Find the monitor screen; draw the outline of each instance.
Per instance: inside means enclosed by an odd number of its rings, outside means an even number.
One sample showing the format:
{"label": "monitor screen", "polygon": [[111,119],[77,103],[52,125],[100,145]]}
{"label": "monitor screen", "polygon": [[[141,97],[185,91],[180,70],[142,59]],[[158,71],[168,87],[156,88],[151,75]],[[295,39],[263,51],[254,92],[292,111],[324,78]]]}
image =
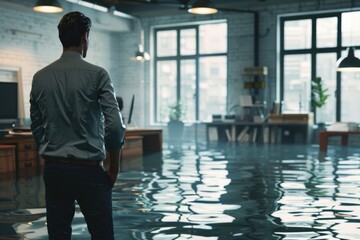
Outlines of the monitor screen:
{"label": "monitor screen", "polygon": [[135,94],[134,96],[133,94],[132,98],[130,108],[128,119],[127,125],[128,124],[132,123],[131,122],[132,116],[134,105]]}
{"label": "monitor screen", "polygon": [[19,118],[18,117],[18,83],[0,82],[0,120],[15,119]]}

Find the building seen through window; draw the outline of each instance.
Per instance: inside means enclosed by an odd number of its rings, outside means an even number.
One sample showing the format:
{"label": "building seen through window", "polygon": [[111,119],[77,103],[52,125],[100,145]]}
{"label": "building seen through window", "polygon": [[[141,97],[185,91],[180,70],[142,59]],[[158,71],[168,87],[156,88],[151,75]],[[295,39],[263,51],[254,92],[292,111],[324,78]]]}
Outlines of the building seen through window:
{"label": "building seen through window", "polygon": [[154,29],[155,44],[154,69],[154,95],[153,104],[155,112],[154,119],[155,122],[168,122],[169,106],[180,101],[184,108],[184,114],[183,121],[187,122],[204,121],[210,121],[212,114],[226,114],[227,78],[227,23],[218,21],[213,23],[199,24],[187,26],[178,26]]}
{"label": "building seen through window", "polygon": [[329,96],[325,105],[321,108],[316,110],[316,122],[351,121],[360,122],[360,113],[356,108],[355,102],[360,102],[360,73],[336,73],[336,60],[343,56],[347,56],[347,47],[355,47],[355,55],[360,56],[360,32],[357,25],[360,20],[360,11],[353,11],[351,12],[342,12],[280,17],[280,85],[280,95],[283,102],[283,112],[310,112],[311,80],[317,77],[321,77],[324,84],[324,88],[328,89]]}

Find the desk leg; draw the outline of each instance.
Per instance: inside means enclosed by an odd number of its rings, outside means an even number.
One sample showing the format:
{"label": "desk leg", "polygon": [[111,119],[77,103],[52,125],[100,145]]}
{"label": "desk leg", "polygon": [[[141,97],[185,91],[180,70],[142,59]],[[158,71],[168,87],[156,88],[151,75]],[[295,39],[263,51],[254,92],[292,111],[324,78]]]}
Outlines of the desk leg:
{"label": "desk leg", "polygon": [[320,132],[320,144],[319,142],[320,148],[320,152],[325,152],[327,151],[328,141],[328,135],[324,132]]}
{"label": "desk leg", "polygon": [[341,143],[343,146],[347,146],[348,144],[348,136],[350,135],[346,134],[344,135],[342,135],[341,139]]}

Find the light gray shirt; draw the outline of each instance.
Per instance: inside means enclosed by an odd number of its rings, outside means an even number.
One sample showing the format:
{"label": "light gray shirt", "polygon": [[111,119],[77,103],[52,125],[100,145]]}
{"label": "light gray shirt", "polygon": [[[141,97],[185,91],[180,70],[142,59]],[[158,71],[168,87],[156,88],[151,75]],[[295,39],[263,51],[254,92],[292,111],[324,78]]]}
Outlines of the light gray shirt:
{"label": "light gray shirt", "polygon": [[39,149],[39,154],[43,157],[55,157],[76,159],[97,160],[103,160],[106,156],[106,151],[116,150],[122,148],[125,131],[125,128],[115,95],[114,89],[108,74],[103,68],[96,66],[84,61],[80,53],[65,50],[59,59],[36,73],[33,78],[32,87],[30,95],[30,105],[31,129],[37,145]]}

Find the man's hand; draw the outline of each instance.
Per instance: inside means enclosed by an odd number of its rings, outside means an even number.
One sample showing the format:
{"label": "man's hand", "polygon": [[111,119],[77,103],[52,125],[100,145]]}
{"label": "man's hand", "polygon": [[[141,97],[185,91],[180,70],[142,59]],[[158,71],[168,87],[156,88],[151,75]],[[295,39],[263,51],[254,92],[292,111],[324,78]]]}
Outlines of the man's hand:
{"label": "man's hand", "polygon": [[110,180],[111,186],[112,187],[113,187],[116,181],[120,168],[120,156],[121,150],[117,150],[109,152],[110,161],[108,170],[106,172]]}

